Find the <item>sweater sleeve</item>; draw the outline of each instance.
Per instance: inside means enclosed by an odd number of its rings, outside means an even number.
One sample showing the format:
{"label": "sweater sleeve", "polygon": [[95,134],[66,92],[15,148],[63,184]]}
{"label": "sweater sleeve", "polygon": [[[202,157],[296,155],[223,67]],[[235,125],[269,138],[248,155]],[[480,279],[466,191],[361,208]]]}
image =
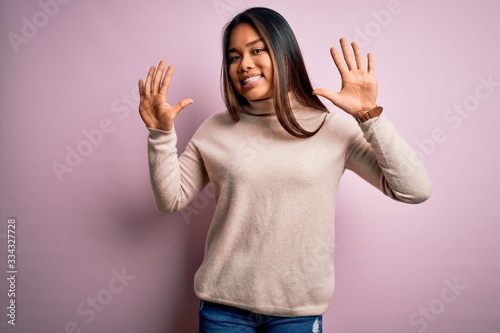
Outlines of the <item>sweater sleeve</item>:
{"label": "sweater sleeve", "polygon": [[153,192],[157,208],[160,212],[167,213],[173,213],[180,210],[191,202],[201,191],[208,182],[208,177],[201,157],[191,140],[182,154],[178,156],[176,147],[177,139],[175,128],[170,131],[164,131],[148,128],[149,132],[148,143],[148,151],[150,178]]}
{"label": "sweater sleeve", "polygon": [[349,136],[348,148],[346,160],[346,168],[351,170],[393,199],[407,203],[420,203],[428,199],[432,191],[432,185],[429,177],[420,159],[406,141],[400,136],[391,122],[383,115],[359,125],[361,130]]}

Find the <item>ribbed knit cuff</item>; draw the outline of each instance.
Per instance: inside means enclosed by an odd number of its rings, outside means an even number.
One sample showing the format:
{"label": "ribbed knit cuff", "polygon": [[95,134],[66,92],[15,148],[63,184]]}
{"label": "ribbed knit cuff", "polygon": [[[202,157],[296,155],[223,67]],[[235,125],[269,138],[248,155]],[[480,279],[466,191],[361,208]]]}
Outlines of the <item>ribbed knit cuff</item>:
{"label": "ribbed knit cuff", "polygon": [[385,118],[384,114],[382,114],[378,117],[376,117],[368,120],[362,123],[359,123],[359,126],[364,133],[368,132],[371,128],[372,126],[376,126],[376,125],[379,121],[379,120],[383,122],[385,119]]}

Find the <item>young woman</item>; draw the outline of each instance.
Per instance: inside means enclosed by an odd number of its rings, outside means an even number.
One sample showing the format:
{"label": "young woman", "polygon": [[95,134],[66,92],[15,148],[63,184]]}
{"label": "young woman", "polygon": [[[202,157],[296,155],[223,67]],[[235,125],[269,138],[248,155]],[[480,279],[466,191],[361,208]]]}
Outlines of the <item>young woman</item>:
{"label": "young woman", "polygon": [[[333,250],[334,236],[334,211],[339,180],[346,169],[351,170],[393,199],[409,203],[418,203],[427,199],[431,191],[431,183],[425,170],[408,144],[401,138],[376,103],[377,85],[372,54],[367,55],[367,67],[358,46],[352,42],[353,54],[345,39],[340,40],[343,57],[332,47],[331,54],[343,80],[340,92],[312,88],[296,39],[286,20],[272,9],[251,8],[238,15],[224,28],[222,78],[227,112],[215,113],[201,125],[181,155],[177,155],[174,122],[180,111],[193,101],[187,98],[172,106],[167,101],[167,93],[174,67],[169,66],[164,76],[165,62],[150,68],[146,81],[139,80],[140,101],[139,112],[149,131],[148,145],[151,182],[157,206],[161,212],[173,213],[183,208],[211,181],[217,206],[207,237],[204,260],[195,276],[195,291],[200,300],[200,332],[322,332],[321,315],[327,310],[334,288]],[[324,96],[353,118],[330,113],[316,95]]]}

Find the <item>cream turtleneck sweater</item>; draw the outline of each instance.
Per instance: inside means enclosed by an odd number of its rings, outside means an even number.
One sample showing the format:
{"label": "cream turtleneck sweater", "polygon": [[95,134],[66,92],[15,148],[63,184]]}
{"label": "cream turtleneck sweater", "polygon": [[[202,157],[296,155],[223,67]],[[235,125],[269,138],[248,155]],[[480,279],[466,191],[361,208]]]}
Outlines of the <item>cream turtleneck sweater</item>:
{"label": "cream turtleneck sweater", "polygon": [[[200,299],[236,307],[262,314],[288,317],[320,315],[326,311],[334,292],[334,214],[338,185],[344,171],[349,168],[392,199],[409,203],[418,203],[427,199],[431,191],[431,183],[425,170],[415,154],[384,115],[359,125],[352,118],[329,113],[322,129],[313,137],[305,139],[293,137],[282,128],[274,114],[272,100],[251,103],[236,123],[227,112],[213,114],[201,125],[181,155],[177,154],[175,129],[168,132],[150,129],[148,145],[151,182],[157,206],[161,212],[172,213],[184,208],[210,181],[213,185],[216,207],[206,242],[204,259],[195,276],[195,293]],[[296,117],[307,130],[315,130],[325,116],[324,112],[294,104],[293,108]]]}

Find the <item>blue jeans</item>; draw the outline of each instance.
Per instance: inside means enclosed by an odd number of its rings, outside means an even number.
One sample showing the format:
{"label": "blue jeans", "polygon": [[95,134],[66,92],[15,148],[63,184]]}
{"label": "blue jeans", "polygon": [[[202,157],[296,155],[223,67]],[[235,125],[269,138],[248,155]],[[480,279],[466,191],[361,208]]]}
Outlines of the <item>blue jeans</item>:
{"label": "blue jeans", "polygon": [[233,307],[209,302],[201,300],[200,304],[199,319],[199,333],[322,333],[322,316],[288,317],[280,317],[263,315]]}

